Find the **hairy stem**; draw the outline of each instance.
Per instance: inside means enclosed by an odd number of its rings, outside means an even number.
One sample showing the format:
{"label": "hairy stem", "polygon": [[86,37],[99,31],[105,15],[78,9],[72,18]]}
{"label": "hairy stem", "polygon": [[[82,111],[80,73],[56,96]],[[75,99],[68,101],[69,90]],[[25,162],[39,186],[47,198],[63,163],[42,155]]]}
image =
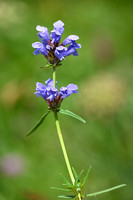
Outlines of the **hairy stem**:
{"label": "hairy stem", "polygon": [[56,126],[58,135],[60,142],[64,157],[68,171],[72,182],[74,184],[75,181],[72,171],[68,157],[65,146],[63,138],[61,131],[60,125],[57,112],[55,111],[54,113]]}

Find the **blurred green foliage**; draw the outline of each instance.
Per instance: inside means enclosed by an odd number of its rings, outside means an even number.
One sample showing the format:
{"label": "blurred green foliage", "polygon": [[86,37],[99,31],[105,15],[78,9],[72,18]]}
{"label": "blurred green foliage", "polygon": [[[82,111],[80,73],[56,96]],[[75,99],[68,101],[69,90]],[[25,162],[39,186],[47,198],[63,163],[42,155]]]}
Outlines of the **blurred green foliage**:
{"label": "blurred green foliage", "polygon": [[52,69],[40,69],[40,67],[45,65],[46,61],[42,55],[34,56],[31,44],[39,39],[37,37],[36,25],[46,26],[51,31],[53,27],[52,24],[56,21],[60,19],[65,23],[65,30],[61,41],[71,34],[79,35],[82,48],[78,50],[79,56],[77,57],[71,56],[64,61],[62,66],[57,69],[57,73],[58,87],[65,86],[70,83],[78,84],[79,88],[79,95],[73,95],[64,101],[62,105],[62,109],[68,109],[78,114],[86,119],[87,123],[84,125],[77,120],[66,116],[60,116],[61,127],[72,166],[79,172],[83,168],[86,172],[90,164],[93,167],[85,188],[86,193],[94,192],[114,186],[119,184],[126,183],[128,187],[93,198],[99,200],[103,199],[114,200],[132,200],[133,174],[133,85],[133,2],[129,0],[108,1],[106,0],[84,0],[80,1],[76,0],[41,0],[36,1],[26,0],[0,0],[0,90],[0,163],[1,167],[0,182],[0,200],[28,200],[55,199],[57,195],[62,195],[57,191],[51,190],[51,186],[61,186],[62,180],[59,175],[60,172],[69,178],[60,147],[56,132],[53,115],[50,114],[43,125],[30,137],[26,138],[25,135],[29,130],[43,114],[46,110],[46,104],[41,98],[37,98],[34,94],[35,90],[35,83],[38,81],[43,82],[51,77]]}

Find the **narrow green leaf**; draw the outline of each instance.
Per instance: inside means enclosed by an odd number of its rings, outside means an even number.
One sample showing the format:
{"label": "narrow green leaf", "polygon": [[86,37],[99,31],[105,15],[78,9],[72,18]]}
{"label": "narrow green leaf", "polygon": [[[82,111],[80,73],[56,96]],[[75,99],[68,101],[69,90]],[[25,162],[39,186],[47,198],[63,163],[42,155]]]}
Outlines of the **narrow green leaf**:
{"label": "narrow green leaf", "polygon": [[63,183],[62,185],[67,187],[71,189],[73,188],[73,185],[71,184],[67,184]]}
{"label": "narrow green leaf", "polygon": [[80,181],[80,178],[84,170],[83,168],[77,178],[77,181]]}
{"label": "narrow green leaf", "polygon": [[57,67],[62,65],[62,63],[59,63],[55,65],[56,64],[51,64],[49,63],[44,66],[40,67],[41,68],[46,68]]}
{"label": "narrow green leaf", "polygon": [[54,187],[50,187],[53,189],[64,191],[69,191],[67,192],[73,191],[71,189],[67,189]]}
{"label": "narrow green leaf", "polygon": [[57,197],[62,198],[72,199],[76,197],[77,196],[71,195],[61,195]]}
{"label": "narrow green leaf", "polygon": [[35,125],[28,133],[27,136],[31,135],[41,124],[49,113],[51,112],[49,111],[47,111]]}
{"label": "narrow green leaf", "polygon": [[86,175],[83,180],[82,185],[82,187],[85,183],[87,179],[91,169],[91,166],[90,166],[86,174]]}
{"label": "narrow green leaf", "polygon": [[47,64],[44,66],[39,68],[46,68],[53,67],[53,65],[51,64]]}
{"label": "narrow green leaf", "polygon": [[77,180],[78,175],[77,174],[76,170],[72,167],[73,173],[76,180]]}
{"label": "narrow green leaf", "polygon": [[61,109],[60,108],[59,113],[67,115],[77,119],[84,123],[86,123],[86,121],[82,118],[76,114],[68,110],[65,110]]}
{"label": "narrow green leaf", "polygon": [[67,185],[71,186],[71,184],[60,172],[60,176],[61,175],[63,179],[66,184]]}
{"label": "narrow green leaf", "polygon": [[97,192],[84,195],[88,197],[92,196],[96,196],[104,193],[109,192],[113,190],[115,190],[122,187],[126,186],[126,184],[123,184],[116,186],[108,189]]}

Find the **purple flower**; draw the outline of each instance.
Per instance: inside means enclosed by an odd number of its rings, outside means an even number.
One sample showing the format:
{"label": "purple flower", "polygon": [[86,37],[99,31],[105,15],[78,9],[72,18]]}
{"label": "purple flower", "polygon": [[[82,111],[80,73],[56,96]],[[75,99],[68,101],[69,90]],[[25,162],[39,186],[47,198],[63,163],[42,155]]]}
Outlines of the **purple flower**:
{"label": "purple flower", "polygon": [[37,97],[38,97],[42,96],[45,100],[49,100],[51,101],[55,99],[58,94],[57,89],[55,88],[53,88],[53,81],[52,79],[48,79],[45,83],[46,83],[46,87],[44,84],[37,82],[36,85],[36,91],[35,93]]}
{"label": "purple flower", "polygon": [[[38,55],[40,53],[45,56],[48,61],[48,63],[56,66],[57,65],[67,56],[71,55],[77,56],[78,54],[76,49],[81,48],[81,45],[76,43],[75,41],[79,39],[79,37],[75,35],[71,35],[69,36],[60,44],[61,37],[64,31],[64,23],[60,20],[59,20],[52,25],[54,25],[54,29],[51,32],[51,34],[49,37],[49,34],[48,29],[45,27],[38,25],[36,28],[36,30],[40,32],[36,35],[38,35],[41,42],[36,42],[32,44],[32,47],[35,48],[34,55]],[[64,47],[67,45],[69,45],[68,47]],[[51,40],[50,37],[50,36],[51,36]]]}
{"label": "purple flower", "polygon": [[48,54],[46,47],[41,43],[40,42],[36,42],[32,44],[32,47],[35,48],[35,49],[34,53],[33,51],[34,55],[38,55],[41,51],[41,55],[42,54],[45,56],[49,55]]}
{"label": "purple flower", "polygon": [[37,32],[38,31],[40,32],[36,35],[38,35],[40,40],[42,41],[44,45],[47,45],[47,43],[50,39],[48,29],[46,27],[40,26],[38,25],[36,28]]}
{"label": "purple flower", "polygon": [[74,84],[69,84],[69,85],[65,87],[61,87],[58,93],[57,86],[56,84],[56,88],[53,88],[53,81],[52,79],[48,79],[45,83],[46,83],[46,87],[44,84],[37,82],[36,85],[36,90],[35,95],[38,97],[42,96],[48,104],[50,108],[51,109],[55,109],[60,107],[60,105],[64,98],[68,97],[69,96],[73,93],[78,93],[78,86]]}
{"label": "purple flower", "polygon": [[67,45],[73,42],[74,42],[74,41],[79,39],[79,37],[75,35],[71,35],[69,36],[64,40],[62,44],[65,45]]}
{"label": "purple flower", "polygon": [[64,30],[64,23],[60,20],[58,21],[53,24],[54,26],[54,30],[51,31],[51,36],[52,40],[51,43],[56,43],[60,42],[61,36],[63,34]]}
{"label": "purple flower", "polygon": [[65,55],[68,50],[67,48],[63,46],[60,46],[56,48],[55,51],[55,55],[58,59],[59,57],[59,59],[61,62],[64,58],[65,60]]}
{"label": "purple flower", "polygon": [[65,98],[69,96],[73,93],[78,93],[77,88],[78,90],[78,86],[74,84],[69,84],[69,85],[65,87],[61,87],[59,91],[59,96],[64,99]]}

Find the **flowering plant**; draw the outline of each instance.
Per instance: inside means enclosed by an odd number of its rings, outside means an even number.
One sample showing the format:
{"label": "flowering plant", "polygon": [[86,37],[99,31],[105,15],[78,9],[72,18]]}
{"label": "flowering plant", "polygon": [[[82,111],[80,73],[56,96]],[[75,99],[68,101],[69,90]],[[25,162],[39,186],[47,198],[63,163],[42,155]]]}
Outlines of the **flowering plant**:
{"label": "flowering plant", "polygon": [[[58,117],[58,113],[68,115],[77,119],[85,123],[86,123],[84,119],[70,111],[61,109],[61,104],[64,99],[69,96],[73,93],[78,93],[78,86],[74,84],[69,84],[65,87],[61,87],[58,92],[57,88],[56,73],[56,67],[61,64],[61,61],[65,59],[66,56],[72,55],[77,56],[78,54],[77,49],[81,48],[81,45],[74,42],[80,38],[75,35],[69,35],[60,45],[61,36],[64,30],[64,23],[60,20],[53,24],[55,28],[51,32],[51,40],[49,35],[48,28],[41,26],[37,26],[35,30],[39,31],[38,35],[41,42],[36,42],[32,44],[32,47],[35,48],[34,54],[37,55],[40,53],[45,56],[48,62],[48,66],[53,67],[53,79],[48,78],[45,85],[39,82],[36,83],[36,90],[35,94],[37,97],[41,97],[47,102],[48,106],[48,110],[37,123],[29,132],[28,135],[34,132],[43,121],[50,112],[54,113],[56,127],[62,150],[66,164],[71,180],[71,182],[62,175],[64,182],[65,188],[52,187],[55,189],[67,192],[71,192],[71,195],[62,195],[58,197],[63,198],[74,198],[80,200],[86,197],[95,196],[125,186],[125,184],[123,184],[98,192],[88,194],[84,194],[83,188],[86,181],[90,172],[91,167],[89,167],[85,177],[81,181],[81,177],[83,170],[78,175],[74,168],[71,168],[64,142],[62,134]],[[67,48],[66,45],[70,45]]]}

